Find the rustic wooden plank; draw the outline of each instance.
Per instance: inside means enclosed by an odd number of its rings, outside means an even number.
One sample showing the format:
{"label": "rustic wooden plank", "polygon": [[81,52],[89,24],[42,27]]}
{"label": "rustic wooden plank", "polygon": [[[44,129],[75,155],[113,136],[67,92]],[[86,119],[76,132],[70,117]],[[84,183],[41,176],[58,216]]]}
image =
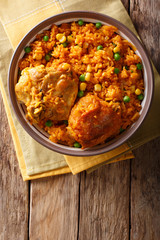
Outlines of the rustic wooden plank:
{"label": "rustic wooden plank", "polygon": [[130,194],[129,190],[130,186],[130,160],[104,166],[100,168],[94,172],[88,175],[82,173],[81,177],[80,200],[80,208],[79,231],[79,240],[87,239],[86,240],[92,239],[97,240],[107,240],[105,239],[114,240],[121,239],[125,240],[129,240],[129,198]]}
{"label": "rustic wooden plank", "polygon": [[137,30],[149,54],[159,73],[160,73],[160,63],[159,65],[160,59],[160,50],[159,52],[160,47],[160,43],[159,39],[160,33],[160,26],[159,28],[160,22],[160,1],[156,0],[151,1],[149,0],[141,1],[143,0],[131,0],[130,3],[130,15]]}
{"label": "rustic wooden plank", "polygon": [[159,225],[160,219],[160,138],[155,140],[150,143],[148,143],[143,146],[135,151],[136,159],[132,163],[132,174],[131,195],[131,240],[138,240],[142,239],[149,240],[160,240],[160,229]]}
{"label": "rustic wooden plank", "polygon": [[[160,138],[157,139],[135,150],[136,159],[132,162],[131,169],[132,173],[131,182],[131,231],[130,240],[138,240],[142,239],[149,240],[160,240],[160,230],[159,226],[160,218],[160,155]],[[131,17],[138,31],[140,36],[146,47],[154,63],[159,71],[160,73],[160,65],[159,67],[160,58],[159,51],[160,47],[160,43],[159,39],[160,31],[159,24],[160,26],[160,18],[159,14],[160,10],[160,2],[155,0],[153,1],[148,0],[144,1],[136,0],[138,1],[131,1],[130,8]]]}
{"label": "rustic wooden plank", "polygon": [[31,208],[30,215],[30,240],[41,240],[45,239],[50,240],[62,240],[66,239],[73,240],[77,239],[78,223],[79,199],[79,176],[74,176],[70,174],[65,175],[56,176],[44,179],[37,180],[31,182]]}
{"label": "rustic wooden plank", "polygon": [[1,93],[0,96],[0,137],[0,173],[1,171],[0,178],[0,239],[6,240],[11,239],[15,239],[28,240],[28,183],[24,183],[21,177],[15,152],[12,140],[4,107],[2,100]]}

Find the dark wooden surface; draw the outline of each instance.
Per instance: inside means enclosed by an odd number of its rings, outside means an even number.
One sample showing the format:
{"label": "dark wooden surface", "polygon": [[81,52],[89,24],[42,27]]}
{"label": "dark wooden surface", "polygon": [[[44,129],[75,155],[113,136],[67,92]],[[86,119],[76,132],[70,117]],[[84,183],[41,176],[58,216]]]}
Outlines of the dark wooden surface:
{"label": "dark wooden surface", "polygon": [[[92,173],[88,175],[84,173],[74,176],[70,174],[27,182],[23,182],[20,173],[13,145],[1,96],[0,97],[0,168],[1,173],[0,178],[0,240],[45,240],[107,240],[160,240],[160,229],[159,225],[160,219],[160,138],[152,141],[135,150],[135,159],[104,166]],[[160,13],[160,0],[122,0],[147,50],[158,70],[160,73]]]}

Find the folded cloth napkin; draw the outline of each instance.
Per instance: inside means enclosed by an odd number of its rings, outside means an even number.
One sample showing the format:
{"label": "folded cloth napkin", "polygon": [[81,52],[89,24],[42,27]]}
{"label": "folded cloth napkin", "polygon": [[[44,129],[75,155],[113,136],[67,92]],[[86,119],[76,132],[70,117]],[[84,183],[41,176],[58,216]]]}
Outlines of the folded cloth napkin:
{"label": "folded cloth napkin", "polygon": [[[3,29],[4,28],[14,49],[23,36],[35,25],[39,22],[48,17],[63,11],[78,10],[89,10],[101,12],[111,16],[119,20],[128,27],[135,33],[136,32],[130,19],[125,9],[120,0],[102,0],[100,5],[97,0],[88,1],[80,0],[75,2],[74,0],[59,1],[41,0],[30,1],[18,0],[8,2],[4,0],[1,0],[0,5],[0,14],[3,25],[0,26],[0,32],[2,32],[0,42],[0,71],[1,79],[0,83],[3,98],[16,150],[23,178],[25,180],[48,176],[59,174],[67,173],[71,171],[75,174],[86,169],[92,169],[90,171],[96,168],[96,166],[113,161],[118,161],[123,159],[132,158],[133,156],[130,150],[160,135],[160,120],[158,123],[159,111],[156,102],[158,95],[158,87],[160,90],[160,85],[159,76],[154,68],[155,76],[156,91],[150,114],[142,126],[130,140],[129,142],[108,153],[93,157],[77,157],[65,156],[66,162],[62,155],[49,150],[45,148],[36,142],[25,132],[17,121],[10,107],[8,100],[8,96],[6,86],[6,72],[13,51]],[[125,153],[124,157],[121,156]]]}
{"label": "folded cloth napkin", "polygon": [[[0,34],[1,32],[0,39],[0,86],[5,106],[12,135],[21,171],[24,180],[29,180],[49,176],[67,173],[71,172],[63,156],[63,155],[53,152],[45,148],[35,141],[26,133],[17,120],[10,106],[9,98],[7,88],[7,75],[8,67],[13,51],[10,43],[8,39],[1,23],[0,24]],[[117,158],[117,162],[118,161],[127,159],[135,157],[131,152],[124,155],[123,158]],[[104,155],[96,157],[98,163],[102,163],[106,159]],[[85,164],[86,168],[93,167],[96,161],[91,162],[88,166]],[[89,158],[80,159],[86,163]]]}

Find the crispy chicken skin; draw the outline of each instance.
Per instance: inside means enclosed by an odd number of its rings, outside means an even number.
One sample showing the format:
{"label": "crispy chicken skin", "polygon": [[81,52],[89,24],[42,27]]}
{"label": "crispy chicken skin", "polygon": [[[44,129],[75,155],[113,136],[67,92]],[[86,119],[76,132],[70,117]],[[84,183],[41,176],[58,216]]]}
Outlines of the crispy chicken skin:
{"label": "crispy chicken skin", "polygon": [[108,138],[112,137],[118,133],[121,126],[121,116],[117,113],[110,107],[108,107],[108,104],[94,95],[85,95],[87,96],[81,98],[75,105],[72,109],[69,117],[69,121],[68,130],[73,137],[81,144],[83,149],[86,148],[91,147],[103,142]]}
{"label": "crispy chicken skin", "polygon": [[54,69],[53,67],[45,67],[42,65],[31,68],[26,68],[22,71],[22,75],[19,80],[15,87],[15,90],[18,100],[26,105],[27,109],[27,116],[31,122],[37,123],[41,120],[49,119],[55,121],[59,121],[68,119],[71,109],[74,104],[75,100],[77,96],[78,88],[78,79],[75,73],[70,68],[64,71],[63,66],[60,65],[58,69]]}

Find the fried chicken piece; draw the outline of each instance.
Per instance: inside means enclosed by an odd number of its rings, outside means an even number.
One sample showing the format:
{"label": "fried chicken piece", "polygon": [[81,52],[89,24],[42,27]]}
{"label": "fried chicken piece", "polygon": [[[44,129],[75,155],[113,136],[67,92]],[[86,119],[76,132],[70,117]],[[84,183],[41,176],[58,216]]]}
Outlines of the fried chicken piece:
{"label": "fried chicken piece", "polygon": [[28,114],[27,115],[29,119],[33,122],[38,122],[44,119],[49,119],[55,121],[59,121],[68,119],[71,109],[74,104],[77,95],[78,89],[78,79],[75,73],[71,70],[71,66],[68,64],[70,68],[64,69],[62,64],[57,69],[50,67],[46,68],[42,65],[31,68],[27,68],[22,71],[22,75],[19,80],[15,87],[15,90],[18,100],[26,105]]}
{"label": "fried chicken piece", "polygon": [[41,65],[34,68],[30,68],[28,67],[23,70],[22,73],[21,77],[20,77],[18,82],[15,86],[15,90],[17,98],[17,100],[21,102],[21,103],[30,104],[28,103],[32,101],[32,95],[31,93],[34,87],[39,93],[40,87],[40,83],[38,82],[41,82],[43,77],[45,76],[46,72],[44,65]]}
{"label": "fried chicken piece", "polygon": [[87,96],[81,98],[75,105],[72,109],[69,117],[69,121],[68,130],[73,137],[81,144],[83,149],[86,148],[91,147],[104,142],[107,139],[114,136],[119,133],[119,130],[121,126],[121,118],[120,114],[115,112],[106,102],[93,95],[85,95]]}

